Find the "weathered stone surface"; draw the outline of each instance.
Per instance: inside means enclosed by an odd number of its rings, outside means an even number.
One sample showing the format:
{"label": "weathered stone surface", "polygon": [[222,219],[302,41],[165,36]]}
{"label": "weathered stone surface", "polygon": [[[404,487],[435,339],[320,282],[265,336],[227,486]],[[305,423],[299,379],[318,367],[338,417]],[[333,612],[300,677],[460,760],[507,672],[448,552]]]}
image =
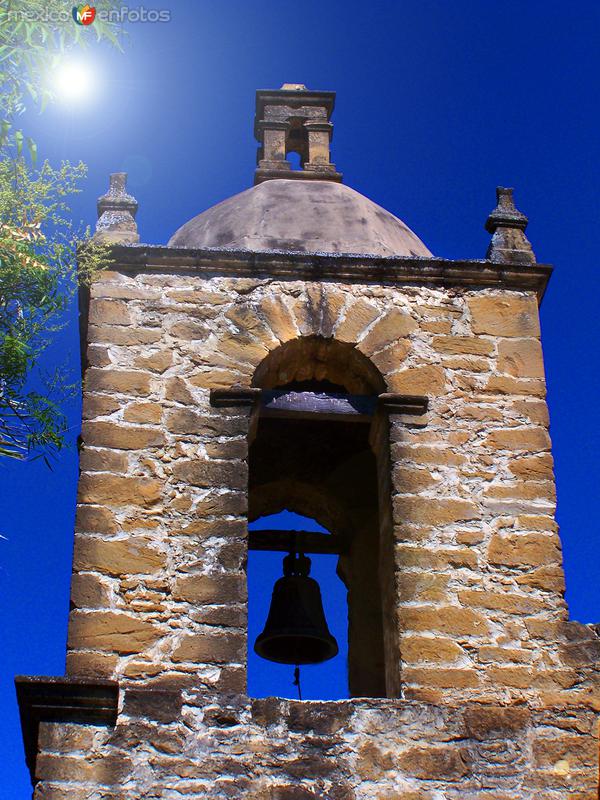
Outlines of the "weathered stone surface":
{"label": "weathered stone surface", "polygon": [[356,342],[367,328],[380,315],[380,310],[372,303],[361,298],[347,307],[343,318],[335,328],[335,336],[337,340],[345,342]]}
{"label": "weathered stone surface", "polygon": [[434,663],[439,662],[448,663],[453,662],[459,659],[464,655],[464,651],[457,643],[450,639],[437,636],[433,637],[411,636],[403,636],[401,643],[401,655],[403,662],[408,663],[422,662],[427,663]]}
{"label": "weathered stone surface", "polygon": [[501,611],[508,614],[534,614],[544,609],[546,603],[534,597],[512,593],[506,593],[490,592],[475,590],[463,590],[458,593],[458,597],[461,603],[465,606],[480,608],[485,608],[490,610]]}
{"label": "weathered stone surface", "polygon": [[538,456],[516,458],[510,462],[509,469],[513,474],[526,480],[548,480],[553,478],[553,459],[550,453],[545,453]]}
{"label": "weathered stone surface", "polygon": [[139,403],[132,403],[125,408],[123,415],[124,420],[128,422],[146,424],[159,424],[162,418],[163,408],[159,403],[141,402]]}
{"label": "weathered stone surface", "polygon": [[128,470],[128,459],[127,454],[103,448],[84,447],[80,453],[80,469],[83,471],[101,471],[125,474]]}
{"label": "weathered stone surface", "polygon": [[437,336],[433,338],[432,345],[435,351],[443,354],[460,355],[491,355],[495,349],[492,340],[477,337],[461,336]]}
{"label": "weathered stone surface", "polygon": [[124,539],[114,539],[108,540],[96,537],[77,537],[74,556],[74,570],[89,570],[101,572],[111,575],[143,574],[154,573],[165,567],[166,563],[166,555],[152,547],[152,541],[144,537],[130,535]]}
{"label": "weathered stone surface", "polygon": [[479,518],[480,512],[475,504],[465,500],[449,498],[439,499],[411,496],[396,496],[393,502],[395,519],[400,523],[409,521],[415,523],[434,525],[443,525],[454,522]]}
{"label": "weathered stone surface", "polygon": [[81,532],[94,533],[101,533],[109,535],[117,532],[118,526],[114,515],[109,509],[98,506],[84,505],[77,506],[76,523],[76,530]]}
{"label": "weathered stone surface", "polygon": [[551,444],[549,436],[545,428],[537,427],[530,427],[528,428],[514,428],[497,430],[493,431],[486,437],[485,444],[493,448],[501,450],[523,450],[535,453],[550,449]]}
{"label": "weathered stone surface", "polygon": [[402,608],[400,612],[400,620],[403,630],[420,631],[438,631],[446,634],[457,635],[482,635],[488,631],[488,623],[484,615],[471,609],[466,609],[456,606],[419,607],[413,606]]}
{"label": "weathered stone surface", "polygon": [[444,668],[435,666],[430,668],[405,666],[402,671],[403,679],[407,685],[419,685],[429,687],[448,689],[458,689],[473,688],[479,686],[481,681],[480,674],[476,669]]}
{"label": "weathered stone surface", "polygon": [[156,480],[123,476],[113,476],[105,474],[96,474],[82,473],[79,482],[79,502],[102,505],[121,506],[133,505],[147,507],[155,504],[160,500],[162,493],[162,483]]}
{"label": "weathered stone surface", "polygon": [[70,619],[68,644],[71,648],[78,649],[96,650],[124,654],[140,652],[158,640],[162,634],[161,629],[154,624],[128,614],[109,611],[92,611],[88,612],[74,611]]}
{"label": "weathered stone surface", "polygon": [[192,404],[194,400],[192,395],[184,380],[178,377],[167,379],[165,386],[165,399],[184,404]]}
{"label": "weathered stone surface", "polygon": [[126,302],[108,299],[91,299],[89,307],[89,323],[92,325],[127,325],[131,323],[131,319]]}
{"label": "weathered stone surface", "polygon": [[492,375],[483,389],[490,394],[509,395],[527,395],[544,398],[546,394],[546,386],[544,381],[532,379],[522,379],[498,375]]}
{"label": "weathered stone surface", "polygon": [[110,592],[108,587],[97,575],[83,574],[73,574],[71,582],[71,602],[76,608],[85,609],[105,608],[109,605]]}
{"label": "weathered stone surface", "polygon": [[146,396],[150,394],[151,388],[150,381],[151,377],[148,373],[128,370],[116,370],[89,368],[86,373],[85,380],[85,390],[93,392],[113,392],[133,396]]}
{"label": "weathered stone surface", "polygon": [[506,337],[539,337],[540,333],[537,304],[534,296],[512,296],[506,293],[500,294],[484,294],[471,297],[466,300],[471,314],[473,333],[478,334]]}
{"label": "weathered stone surface", "polygon": [[389,346],[399,339],[407,336],[417,329],[417,324],[413,318],[406,312],[396,308],[389,311],[379,320],[373,326],[365,337],[360,341],[358,348],[361,352],[368,356]]}
{"label": "weathered stone surface", "polygon": [[84,419],[93,419],[100,416],[107,416],[112,414],[121,408],[122,404],[122,400],[116,397],[100,394],[93,394],[89,392],[84,392],[82,414]]}
{"label": "weathered stone surface", "polygon": [[174,585],[172,595],[175,600],[181,600],[192,603],[207,604],[231,604],[245,601],[246,595],[246,581],[244,575],[228,574],[213,574],[203,575],[189,575],[178,577]]}
{"label": "weathered stone surface", "polygon": [[239,372],[227,369],[220,369],[216,368],[203,370],[195,373],[189,377],[189,382],[192,386],[204,389],[229,388],[240,383],[241,376]]}
{"label": "weathered stone surface", "polygon": [[506,566],[532,566],[536,567],[560,562],[561,555],[558,537],[531,533],[533,534],[509,535],[503,536],[499,534],[494,535],[489,545],[488,556],[491,563]]}
{"label": "weathered stone surface", "polygon": [[176,480],[200,487],[209,488],[218,486],[233,489],[244,489],[247,485],[247,467],[245,462],[232,461],[232,462],[218,461],[184,460],[173,464],[173,475]]}
{"label": "weathered stone surface", "polygon": [[218,664],[230,662],[239,663],[244,663],[246,638],[240,634],[224,633],[214,634],[205,634],[188,635],[183,638],[173,653],[173,662],[213,663]]}
{"label": "weathered stone surface", "polygon": [[118,423],[100,421],[84,423],[82,427],[82,436],[85,442],[95,446],[105,446],[125,450],[144,450],[154,447],[164,445],[165,441],[164,433],[158,428],[126,426]]}
{"label": "weathered stone surface", "polygon": [[298,333],[293,317],[288,307],[282,299],[276,296],[270,296],[264,298],[259,305],[259,313],[274,335],[278,338],[282,344],[296,337]]}
{"label": "weathered stone surface", "polygon": [[444,394],[446,389],[446,382],[445,371],[441,366],[433,365],[423,365],[425,366],[403,369],[392,373],[387,376],[386,380],[389,391],[404,394],[434,396]]}
{"label": "weathered stone surface", "polygon": [[118,345],[123,346],[130,346],[152,344],[159,342],[162,337],[162,330],[158,328],[147,328],[136,326],[121,327],[109,325],[90,325],[88,329],[88,342],[93,343],[101,343]]}
{"label": "weathered stone surface", "polygon": [[498,355],[497,368],[500,373],[504,373],[521,378],[544,378],[543,358],[541,345],[538,339],[514,339],[510,340],[501,340],[498,345]]}
{"label": "weathered stone surface", "polygon": [[430,780],[456,781],[469,773],[466,753],[458,747],[439,747],[413,747],[400,755],[397,764],[409,775]]}
{"label": "weathered stone surface", "polygon": [[149,370],[153,372],[162,373],[172,366],[173,362],[173,354],[171,350],[164,349],[139,356],[135,359],[135,366],[143,370]]}
{"label": "weathered stone surface", "polygon": [[398,370],[405,360],[411,349],[411,341],[408,339],[402,339],[391,346],[373,355],[371,359],[374,364],[384,375]]}
{"label": "weathered stone surface", "polygon": [[482,705],[469,707],[464,714],[465,724],[469,735],[478,740],[483,741],[491,739],[501,739],[512,738],[524,733],[530,721],[530,711],[525,708],[510,708],[499,706]]}

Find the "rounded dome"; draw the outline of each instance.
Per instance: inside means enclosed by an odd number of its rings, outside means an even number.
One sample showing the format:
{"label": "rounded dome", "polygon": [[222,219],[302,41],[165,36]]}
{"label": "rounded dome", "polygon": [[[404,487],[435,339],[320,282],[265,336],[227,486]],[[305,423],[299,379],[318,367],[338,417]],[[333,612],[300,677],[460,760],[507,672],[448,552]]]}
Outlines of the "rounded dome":
{"label": "rounded dome", "polygon": [[399,219],[361,194],[343,184],[319,180],[272,179],[259,184],[212,207],[192,219],[176,231],[169,241],[169,246],[190,248],[221,247],[254,251],[282,250],[309,252],[369,254],[379,256],[415,256],[430,257],[431,253],[419,238]]}

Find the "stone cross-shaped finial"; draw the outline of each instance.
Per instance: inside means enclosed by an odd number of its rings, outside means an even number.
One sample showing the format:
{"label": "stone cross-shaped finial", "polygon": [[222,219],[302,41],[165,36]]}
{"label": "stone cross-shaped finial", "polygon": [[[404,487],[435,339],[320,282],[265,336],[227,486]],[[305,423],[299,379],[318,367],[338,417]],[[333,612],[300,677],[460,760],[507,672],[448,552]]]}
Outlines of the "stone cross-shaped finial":
{"label": "stone cross-shaped finial", "polygon": [[498,187],[496,191],[497,195],[497,205],[488,218],[485,226],[487,231],[493,235],[485,257],[493,262],[523,264],[534,264],[536,260],[535,255],[525,233],[529,218],[515,208],[513,197],[513,188]]}
{"label": "stone cross-shaped finial", "polygon": [[129,244],[139,242],[139,237],[135,217],[138,206],[137,200],[126,192],[127,173],[119,172],[110,175],[109,189],[107,193],[99,198],[97,203],[98,215],[95,238],[101,241],[114,243]]}

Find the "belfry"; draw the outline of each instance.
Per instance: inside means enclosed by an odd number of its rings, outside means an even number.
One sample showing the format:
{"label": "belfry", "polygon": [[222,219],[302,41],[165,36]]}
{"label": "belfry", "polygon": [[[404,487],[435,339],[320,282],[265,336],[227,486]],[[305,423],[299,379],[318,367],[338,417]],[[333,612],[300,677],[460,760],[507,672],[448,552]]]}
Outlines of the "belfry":
{"label": "belfry", "polygon": [[[139,243],[136,200],[126,192],[126,175],[117,172],[98,205],[97,237],[111,244],[113,263],[81,296],[84,401],[66,676],[17,678],[16,685],[35,800],[227,800],[598,800],[599,639],[595,627],[568,620],[556,505],[538,309],[553,268],[537,262],[511,189],[500,188],[486,227],[492,236],[485,259],[449,260],[437,256],[402,221],[344,183],[331,155],[335,93],[308,90],[299,83],[257,93],[254,131],[259,144],[254,185],[185,222],[164,246]],[[313,663],[339,655],[320,607],[319,586],[309,575],[310,556],[333,553],[347,593],[348,699],[323,701],[247,696],[248,629],[247,550],[277,551],[286,560],[256,652],[276,662]],[[316,519],[330,534],[248,530],[248,523],[286,509]],[[300,167],[293,170],[288,154],[298,153]]]}

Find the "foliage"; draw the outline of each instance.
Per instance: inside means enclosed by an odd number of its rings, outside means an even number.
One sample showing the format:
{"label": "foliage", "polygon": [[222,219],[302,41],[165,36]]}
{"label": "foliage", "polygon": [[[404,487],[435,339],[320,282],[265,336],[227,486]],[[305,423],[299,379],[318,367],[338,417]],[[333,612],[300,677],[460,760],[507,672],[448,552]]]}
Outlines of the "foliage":
{"label": "foliage", "polygon": [[[35,452],[45,455],[63,447],[66,421],[60,405],[69,389],[63,369],[32,381],[32,371],[57,330],[64,324],[64,312],[76,288],[76,256],[78,249],[81,273],[88,278],[108,263],[108,247],[90,241],[89,231],[75,230],[70,220],[69,198],[79,191],[79,185],[86,173],[85,165],[65,162],[55,168],[46,161],[37,167],[37,145],[16,126],[16,119],[31,105],[43,108],[52,97],[52,87],[46,78],[71,46],[86,45],[93,33],[75,24],[70,17],[71,6],[63,0],[1,0],[0,15],[0,456],[23,458]],[[93,27],[96,37],[118,45],[116,26],[97,17]],[[113,2],[103,2],[103,9],[115,7]]]}

